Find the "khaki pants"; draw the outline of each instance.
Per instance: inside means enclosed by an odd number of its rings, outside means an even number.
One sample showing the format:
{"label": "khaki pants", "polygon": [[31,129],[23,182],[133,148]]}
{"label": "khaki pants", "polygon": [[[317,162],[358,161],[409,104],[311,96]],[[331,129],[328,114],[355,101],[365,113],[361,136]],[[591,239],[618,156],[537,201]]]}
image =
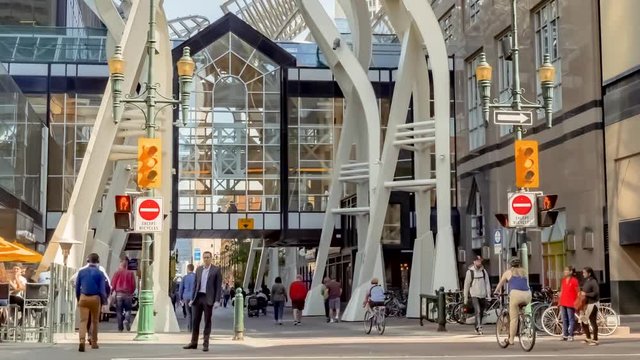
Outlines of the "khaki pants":
{"label": "khaki pants", "polygon": [[81,320],[79,328],[79,335],[80,343],[85,343],[86,337],[87,327],[90,315],[91,315],[91,334],[92,346],[97,346],[98,340],[98,327],[100,316],[101,299],[99,295],[89,296],[82,294],[79,300],[78,305]]}
{"label": "khaki pants", "polygon": [[511,290],[509,294],[509,315],[510,321],[509,342],[513,344],[516,333],[518,329],[519,313],[520,306],[526,305],[530,303],[532,299],[532,295],[530,291]]}

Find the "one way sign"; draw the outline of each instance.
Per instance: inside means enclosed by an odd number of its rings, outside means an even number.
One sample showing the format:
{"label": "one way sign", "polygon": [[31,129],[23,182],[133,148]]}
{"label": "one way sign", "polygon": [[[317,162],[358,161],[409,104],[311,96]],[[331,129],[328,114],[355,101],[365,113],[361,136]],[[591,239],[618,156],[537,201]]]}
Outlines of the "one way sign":
{"label": "one way sign", "polygon": [[522,125],[533,125],[533,113],[528,111],[519,111],[499,110],[495,110],[493,120],[494,118],[494,124],[499,125],[515,126]]}

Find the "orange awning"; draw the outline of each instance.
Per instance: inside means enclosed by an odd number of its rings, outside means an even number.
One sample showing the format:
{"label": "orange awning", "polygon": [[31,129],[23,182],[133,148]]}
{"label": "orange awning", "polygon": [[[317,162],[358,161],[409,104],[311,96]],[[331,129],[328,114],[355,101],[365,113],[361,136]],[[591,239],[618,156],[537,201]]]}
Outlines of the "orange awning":
{"label": "orange awning", "polygon": [[42,259],[42,255],[21,245],[21,244],[9,242],[0,237],[0,262],[14,262],[35,263],[39,263]]}

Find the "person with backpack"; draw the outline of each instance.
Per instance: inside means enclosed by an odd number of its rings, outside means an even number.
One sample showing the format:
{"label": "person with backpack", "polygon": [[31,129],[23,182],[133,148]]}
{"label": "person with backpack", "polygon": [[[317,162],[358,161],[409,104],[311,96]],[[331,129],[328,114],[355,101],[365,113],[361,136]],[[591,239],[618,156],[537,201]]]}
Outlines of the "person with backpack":
{"label": "person with backpack", "polygon": [[464,280],[464,304],[472,303],[475,313],[475,333],[482,336],[483,330],[483,322],[484,312],[490,299],[491,287],[489,276],[486,270],[483,266],[483,257],[479,255],[475,257],[473,264],[469,267]]}

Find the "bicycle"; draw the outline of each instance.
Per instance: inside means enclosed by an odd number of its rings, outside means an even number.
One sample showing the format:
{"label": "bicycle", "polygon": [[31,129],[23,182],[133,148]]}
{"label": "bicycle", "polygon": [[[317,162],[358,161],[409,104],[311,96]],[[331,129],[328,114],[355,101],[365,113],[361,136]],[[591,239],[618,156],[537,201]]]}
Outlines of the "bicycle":
{"label": "bicycle", "polygon": [[406,306],[397,294],[393,292],[385,292],[385,301],[386,317],[401,317],[406,315]]}
{"label": "bicycle", "polygon": [[377,331],[379,335],[383,335],[385,330],[386,324],[385,306],[375,306],[367,309],[365,313],[363,322],[365,331],[366,334],[370,334],[375,323]]}
{"label": "bicycle", "polygon": [[[619,325],[619,318],[616,312],[612,308],[610,303],[600,303],[598,307],[597,323],[598,327],[598,335],[603,336],[608,336],[614,333]],[[548,335],[558,337],[562,335],[562,330],[563,324],[562,317],[559,306],[551,306],[542,314],[542,325],[544,330]],[[576,325],[580,324],[580,317],[576,312],[575,317],[576,329],[575,327],[574,335],[580,335],[582,328]]]}
{"label": "bicycle", "polygon": [[[532,317],[524,312],[526,305],[524,305],[519,307],[517,334],[521,348],[526,352],[530,352],[534,347],[536,339],[536,329]],[[500,295],[501,312],[496,323],[496,337],[498,345],[502,348],[507,348],[509,345],[508,337],[509,339],[510,318],[508,309],[504,305],[504,295]]]}

